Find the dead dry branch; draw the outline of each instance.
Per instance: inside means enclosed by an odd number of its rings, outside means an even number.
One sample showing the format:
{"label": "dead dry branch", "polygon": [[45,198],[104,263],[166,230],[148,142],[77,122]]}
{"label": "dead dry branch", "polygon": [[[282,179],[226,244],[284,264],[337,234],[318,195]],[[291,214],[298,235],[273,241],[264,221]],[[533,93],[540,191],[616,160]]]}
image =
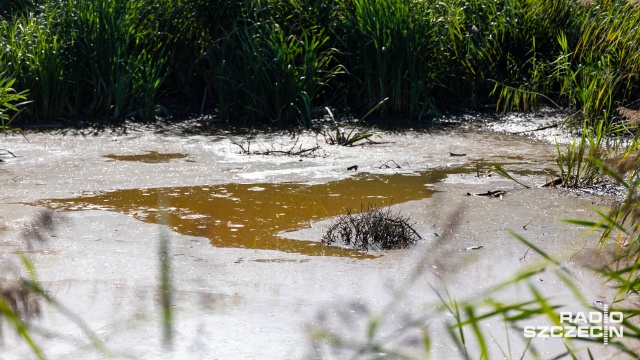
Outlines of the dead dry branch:
{"label": "dead dry branch", "polygon": [[316,152],[322,148],[318,144],[310,147],[305,147],[299,143],[299,136],[296,136],[291,143],[286,144],[282,143],[278,144],[274,143],[254,143],[254,147],[257,146],[258,150],[251,150],[252,142],[252,138],[246,137],[238,141],[230,138],[231,144],[240,147],[240,153],[246,155],[267,155],[312,157],[317,156]]}
{"label": "dead dry branch", "polygon": [[[9,307],[13,313],[20,317],[22,321],[27,322],[31,319],[37,317],[40,313],[40,302],[38,296],[32,292],[29,288],[24,286],[21,282],[14,279],[0,279],[0,297]],[[2,322],[0,322],[0,334],[2,327]]]}
{"label": "dead dry branch", "polygon": [[[393,160],[389,160],[383,164],[378,168],[381,169],[388,169],[390,168],[401,169],[401,167],[398,163]],[[394,165],[393,167],[388,164],[391,163]]]}
{"label": "dead dry branch", "polygon": [[341,244],[359,250],[385,250],[406,248],[416,244],[421,237],[409,223],[409,218],[393,212],[389,207],[382,209],[370,204],[365,208],[362,204],[359,212],[354,213],[351,209],[347,209],[347,213],[338,217],[337,221],[333,224],[324,235],[322,240],[325,245]]}

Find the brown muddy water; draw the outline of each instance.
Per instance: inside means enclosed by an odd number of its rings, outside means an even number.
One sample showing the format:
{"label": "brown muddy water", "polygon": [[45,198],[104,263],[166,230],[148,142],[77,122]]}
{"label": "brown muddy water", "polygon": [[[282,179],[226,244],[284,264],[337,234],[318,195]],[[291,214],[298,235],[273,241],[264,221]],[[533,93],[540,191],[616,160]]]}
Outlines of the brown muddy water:
{"label": "brown muddy water", "polygon": [[360,173],[342,180],[312,185],[292,183],[272,184],[228,184],[201,186],[118,190],[66,199],[49,199],[36,202],[32,205],[43,206],[60,211],[103,210],[123,213],[145,222],[158,223],[162,217],[159,212],[169,213],[167,221],[172,230],[185,235],[207,237],[213,246],[273,250],[319,256],[345,256],[370,259],[373,255],[348,249],[325,245],[314,241],[293,240],[278,236],[278,233],[297,230],[309,226],[315,221],[342,214],[349,210],[359,211],[361,207],[375,206],[382,207],[430,197],[433,192],[430,186],[443,179],[454,170],[412,174],[376,174]]}

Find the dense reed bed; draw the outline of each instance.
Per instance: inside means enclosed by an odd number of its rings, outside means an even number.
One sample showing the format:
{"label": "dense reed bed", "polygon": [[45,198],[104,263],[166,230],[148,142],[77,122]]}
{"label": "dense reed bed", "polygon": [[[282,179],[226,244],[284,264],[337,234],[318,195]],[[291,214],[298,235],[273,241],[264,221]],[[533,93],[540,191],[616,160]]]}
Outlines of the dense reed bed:
{"label": "dense reed bed", "polygon": [[640,35],[640,5],[633,1],[547,0],[412,0],[284,0],[152,1],[4,0],[0,2],[0,72],[5,79],[15,79],[16,92],[29,91],[30,111],[20,115],[31,120],[153,118],[181,105],[182,111],[211,114],[221,119],[247,124],[309,125],[311,119],[321,116],[325,105],[342,112],[363,113],[389,97],[379,112],[427,119],[438,111],[453,108],[530,110],[545,104],[571,110],[591,123],[613,120],[617,106],[637,109]]}

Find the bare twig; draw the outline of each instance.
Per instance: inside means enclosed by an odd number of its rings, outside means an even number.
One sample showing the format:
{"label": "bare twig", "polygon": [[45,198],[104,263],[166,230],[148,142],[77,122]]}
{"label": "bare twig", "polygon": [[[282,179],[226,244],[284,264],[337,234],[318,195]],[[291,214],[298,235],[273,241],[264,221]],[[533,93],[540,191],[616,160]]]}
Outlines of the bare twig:
{"label": "bare twig", "polygon": [[383,164],[378,168],[381,169],[385,168],[386,169],[390,168],[392,167],[388,165],[390,162],[394,164],[396,169],[400,169],[402,167],[393,160],[389,160]]}
{"label": "bare twig", "polygon": [[247,138],[237,141],[233,139],[230,139],[231,144],[238,146],[241,154],[250,155],[271,155],[294,156],[314,156],[314,153],[321,148],[318,144],[312,147],[304,148],[299,142],[299,137],[295,137],[293,143],[289,145],[278,147],[272,143],[268,145],[271,148],[264,150],[258,150],[252,151],[250,148],[251,144],[251,140]]}
{"label": "bare twig", "polygon": [[538,216],[537,215],[522,227],[524,228],[522,229],[527,230],[526,227],[534,221]]}
{"label": "bare twig", "polygon": [[519,134],[523,133],[539,131],[557,127],[560,126],[556,123],[557,124],[554,124],[537,128],[536,129],[520,131],[512,133],[513,134]]}
{"label": "bare twig", "polygon": [[525,259],[528,253],[531,248],[529,247],[526,251],[524,255],[522,256],[524,257],[519,258],[519,261],[521,261]]}
{"label": "bare twig", "polygon": [[541,187],[554,187],[563,183],[563,179],[561,177],[557,177],[557,178],[551,180],[540,186]]}
{"label": "bare twig", "polygon": [[507,192],[503,190],[494,190],[492,191],[488,191],[484,193],[467,193],[467,196],[474,196],[493,197],[500,198],[506,194]]}
{"label": "bare twig", "polygon": [[17,158],[17,156],[13,153],[10,151],[6,149],[0,149],[0,151],[4,151],[11,155],[15,158]]}

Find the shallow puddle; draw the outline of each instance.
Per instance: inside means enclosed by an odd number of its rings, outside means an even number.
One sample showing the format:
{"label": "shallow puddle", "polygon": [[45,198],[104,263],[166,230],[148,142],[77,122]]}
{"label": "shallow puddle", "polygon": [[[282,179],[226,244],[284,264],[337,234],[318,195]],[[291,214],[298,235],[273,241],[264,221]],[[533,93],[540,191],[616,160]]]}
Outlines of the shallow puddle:
{"label": "shallow puddle", "polygon": [[369,257],[373,255],[347,249],[326,246],[317,242],[286,239],[276,235],[281,232],[295,230],[310,226],[310,222],[345,213],[346,208],[356,209],[371,204],[382,206],[430,197],[433,192],[428,186],[446,177],[446,173],[442,171],[410,175],[378,175],[362,173],[347,179],[323,184],[309,185],[295,183],[273,184],[232,184],[204,186],[118,190],[96,194],[86,194],[76,198],[42,200],[35,204],[59,210],[73,211],[97,209],[129,214],[142,221],[157,224],[160,220],[160,209],[166,209],[172,230],[183,234],[209,238],[213,246],[277,250],[311,255]]}
{"label": "shallow puddle", "polygon": [[103,156],[103,157],[118,161],[128,161],[148,163],[164,163],[168,162],[173,159],[185,158],[189,155],[178,153],[161,153],[154,151],[149,151],[145,154],[127,155],[119,155],[111,154]]}

